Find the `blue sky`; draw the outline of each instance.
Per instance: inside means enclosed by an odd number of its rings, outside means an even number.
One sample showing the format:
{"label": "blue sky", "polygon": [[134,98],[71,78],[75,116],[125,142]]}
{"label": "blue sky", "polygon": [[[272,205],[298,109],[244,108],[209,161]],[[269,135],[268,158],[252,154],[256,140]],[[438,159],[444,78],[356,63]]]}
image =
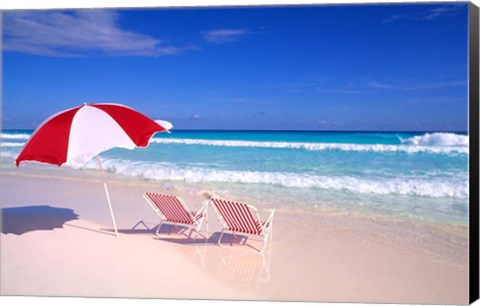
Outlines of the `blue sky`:
{"label": "blue sky", "polygon": [[417,4],[239,8],[100,10],[3,12],[3,128],[33,129],[52,113],[88,102],[113,102],[129,105],[153,118],[170,120],[178,129],[341,130],[424,131],[466,131],[468,110],[467,81],[467,4]]}

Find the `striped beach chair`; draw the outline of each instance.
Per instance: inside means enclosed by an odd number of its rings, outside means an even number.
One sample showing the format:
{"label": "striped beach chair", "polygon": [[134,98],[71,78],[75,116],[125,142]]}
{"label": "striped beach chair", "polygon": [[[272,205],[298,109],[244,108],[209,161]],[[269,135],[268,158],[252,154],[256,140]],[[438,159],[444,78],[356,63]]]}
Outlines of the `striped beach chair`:
{"label": "striped beach chair", "polygon": [[[189,238],[193,230],[198,233],[203,223],[207,216],[208,201],[205,201],[201,208],[196,212],[189,209],[181,198],[171,195],[160,194],[151,192],[145,192],[143,196],[147,202],[157,214],[160,218],[160,222],[157,229],[156,234],[158,237],[161,225],[165,222],[171,223],[175,226],[182,225],[191,228],[190,234],[188,236]],[[207,225],[207,232],[208,230],[208,223]]]}
{"label": "striped beach chair", "polygon": [[221,240],[225,231],[231,231],[235,236],[235,233],[241,233],[249,235],[255,235],[263,237],[263,247],[260,251],[260,254],[264,252],[267,242],[272,240],[273,219],[275,211],[273,209],[265,222],[261,220],[256,208],[250,205],[224,200],[212,198],[210,201],[223,227],[217,244],[220,245]]}

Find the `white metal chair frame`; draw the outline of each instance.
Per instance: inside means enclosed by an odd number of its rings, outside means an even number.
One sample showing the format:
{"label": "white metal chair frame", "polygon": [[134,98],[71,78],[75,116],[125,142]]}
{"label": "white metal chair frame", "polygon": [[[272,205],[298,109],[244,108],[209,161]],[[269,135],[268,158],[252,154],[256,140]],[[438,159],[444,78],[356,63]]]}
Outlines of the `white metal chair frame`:
{"label": "white metal chair frame", "polygon": [[[261,230],[258,236],[263,236],[263,246],[260,252],[262,255],[266,247],[267,243],[272,241],[273,229],[273,220],[275,209],[272,209],[269,216],[265,222],[263,222],[259,215],[258,211],[255,207],[251,205],[245,204],[251,212],[253,212],[257,222],[258,222]],[[228,224],[224,219],[222,215],[213,202],[211,204],[221,223],[223,227],[217,243],[220,247],[222,243],[220,243],[224,233],[226,230],[232,232],[234,236],[236,231],[231,230]],[[256,235],[254,234],[243,233],[249,235]],[[245,239],[244,244],[247,243]]]}
{"label": "white metal chair frame", "polygon": [[[176,196],[175,197],[179,202],[192,221],[192,224],[179,223],[170,221],[168,221],[168,218],[163,215],[161,211],[157,206],[150,198],[147,194],[147,191],[142,195],[147,202],[160,218],[160,222],[155,233],[156,236],[159,236],[159,232],[161,227],[164,222],[172,223],[176,228],[178,223],[179,224],[189,227],[192,227],[188,237],[190,237],[193,231],[201,235],[199,232],[204,220],[206,220],[206,230],[208,234],[208,208],[209,200],[204,201],[200,209],[199,209],[194,216],[191,211],[182,199]],[[161,195],[160,193],[156,195]]]}

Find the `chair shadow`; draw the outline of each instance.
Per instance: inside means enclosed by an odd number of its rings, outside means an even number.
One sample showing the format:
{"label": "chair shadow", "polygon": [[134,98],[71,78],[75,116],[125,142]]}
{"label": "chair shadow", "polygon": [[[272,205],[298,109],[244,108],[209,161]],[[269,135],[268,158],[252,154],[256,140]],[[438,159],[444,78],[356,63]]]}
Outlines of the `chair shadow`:
{"label": "chair shadow", "polygon": [[[163,223],[158,231],[159,236],[156,236],[154,239],[162,241],[174,243],[182,245],[203,245],[207,244],[216,245],[218,244],[221,232],[215,232],[208,236],[208,233],[196,233],[194,230],[189,237],[190,230],[187,226],[175,225],[167,223]],[[255,250],[260,251],[258,249],[249,244],[247,244],[248,236],[228,233],[224,233],[220,241],[221,245],[243,245],[254,249]],[[118,230],[119,233],[128,234],[151,234],[155,235],[157,233],[158,225],[150,228],[144,221],[139,221],[130,229],[122,229]],[[138,228],[141,224],[145,228]],[[171,237],[172,233],[174,237]]]}
{"label": "chair shadow", "polygon": [[[193,245],[208,244],[217,245],[221,232],[215,232],[210,235],[206,234],[205,237],[197,237],[204,234],[196,234],[194,231],[190,237],[183,236],[171,238],[172,237],[162,237],[163,231],[163,225],[159,232],[160,236],[155,238],[158,240],[184,245]],[[227,245],[244,245],[247,238],[247,236],[228,234],[230,233],[224,233],[220,242],[222,244]]]}
{"label": "chair shadow", "polygon": [[67,221],[77,220],[79,216],[71,209],[54,207],[46,205],[41,205],[39,206],[29,206],[5,208],[0,209],[0,213],[2,220],[1,225],[1,232],[4,234],[10,234],[21,235],[28,232],[44,230],[52,230],[58,228],[63,228],[63,226]]}
{"label": "chair shadow", "polygon": [[[154,236],[157,231],[158,227],[158,225],[152,226],[154,227],[149,227],[146,222],[142,221],[138,221],[131,229],[119,229],[118,231],[119,233],[128,234],[154,234]],[[162,224],[160,230],[159,229],[159,234],[164,235],[177,234],[181,234],[188,228],[184,226],[175,226],[171,224]],[[144,228],[138,228],[141,224]]]}

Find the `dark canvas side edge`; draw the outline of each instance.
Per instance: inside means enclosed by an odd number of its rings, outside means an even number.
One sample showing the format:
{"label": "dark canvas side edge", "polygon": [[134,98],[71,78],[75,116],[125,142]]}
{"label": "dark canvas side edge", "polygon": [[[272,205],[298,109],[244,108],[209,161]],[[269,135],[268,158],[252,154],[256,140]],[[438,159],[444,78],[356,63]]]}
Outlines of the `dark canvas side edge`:
{"label": "dark canvas side edge", "polygon": [[472,3],[469,3],[469,84],[469,137],[470,141],[469,152],[469,163],[470,167],[469,176],[470,211],[469,230],[469,288],[469,302],[472,303],[479,298],[479,234],[480,230],[479,223],[479,8]]}

